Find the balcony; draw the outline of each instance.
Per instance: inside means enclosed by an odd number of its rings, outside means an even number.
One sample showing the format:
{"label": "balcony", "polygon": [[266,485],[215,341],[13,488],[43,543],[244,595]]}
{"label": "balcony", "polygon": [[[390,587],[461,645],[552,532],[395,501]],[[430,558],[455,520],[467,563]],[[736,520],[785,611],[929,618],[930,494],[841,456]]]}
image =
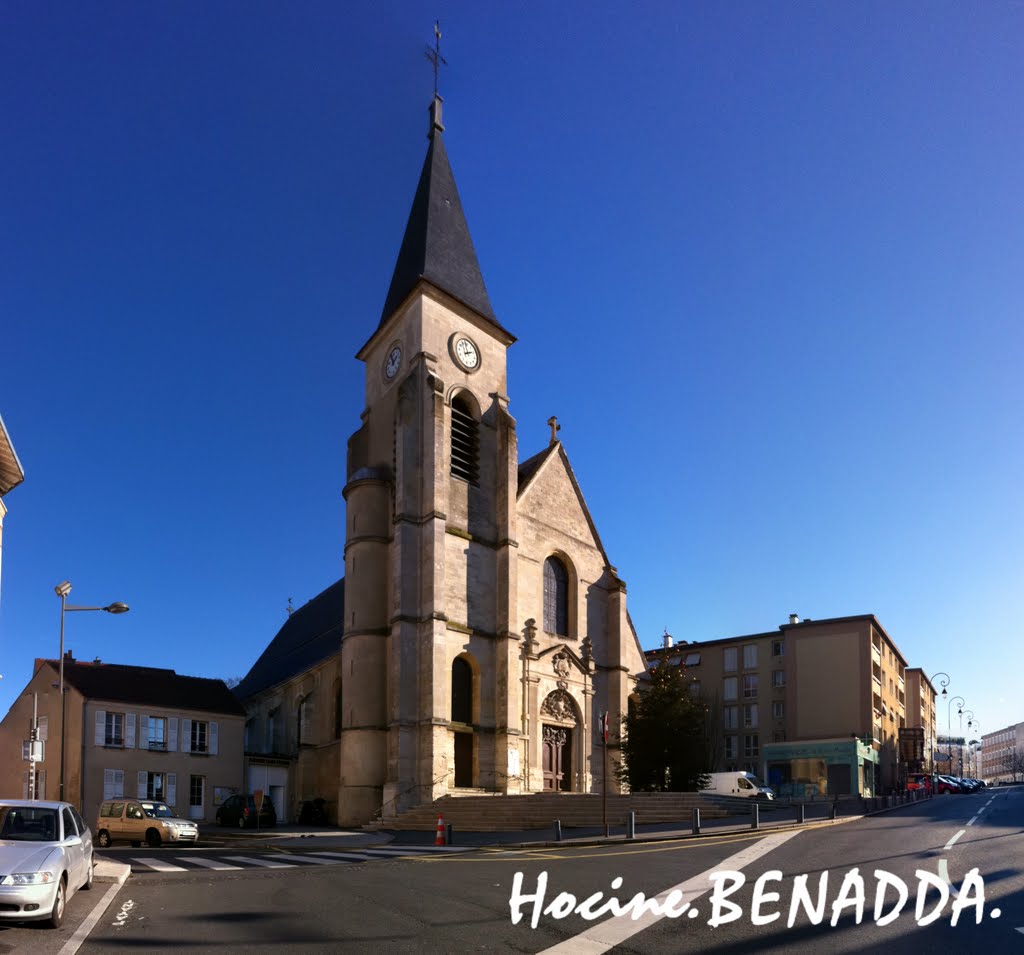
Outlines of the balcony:
{"label": "balcony", "polygon": [[880,666],[881,664],[881,656],[880,651],[876,645],[872,642],[872,659],[873,663]]}

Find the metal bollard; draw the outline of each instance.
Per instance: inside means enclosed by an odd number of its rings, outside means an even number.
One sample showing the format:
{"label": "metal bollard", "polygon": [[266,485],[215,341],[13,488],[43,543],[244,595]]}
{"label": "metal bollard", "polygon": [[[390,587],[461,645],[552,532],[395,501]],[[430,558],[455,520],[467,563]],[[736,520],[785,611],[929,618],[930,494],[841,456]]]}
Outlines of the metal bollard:
{"label": "metal bollard", "polygon": [[830,820],[837,820],[837,802],[833,801],[831,807]]}
{"label": "metal bollard", "polygon": [[798,822],[801,824],[805,823],[806,817],[805,810],[806,808],[804,803],[800,803],[798,807]]}
{"label": "metal bollard", "polygon": [[554,827],[555,841],[562,841],[562,829],[560,820],[554,820]]}
{"label": "metal bollard", "polygon": [[635,839],[635,811],[630,810],[628,814],[626,826],[626,839]]}
{"label": "metal bollard", "polygon": [[751,824],[751,829],[759,829],[759,807],[756,801],[752,801],[751,812],[752,819]]}
{"label": "metal bollard", "polygon": [[701,830],[700,811],[699,807],[692,808],[692,831],[694,835],[699,835]]}
{"label": "metal bollard", "polygon": [[447,826],[447,845],[453,845],[453,824],[449,823]]}

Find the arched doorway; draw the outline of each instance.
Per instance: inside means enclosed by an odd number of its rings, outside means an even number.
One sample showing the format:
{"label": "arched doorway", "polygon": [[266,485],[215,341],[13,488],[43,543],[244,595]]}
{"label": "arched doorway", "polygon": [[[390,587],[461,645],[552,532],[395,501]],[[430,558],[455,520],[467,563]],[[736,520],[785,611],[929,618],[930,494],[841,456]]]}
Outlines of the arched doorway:
{"label": "arched doorway", "polygon": [[541,740],[541,758],[543,785],[544,791],[574,791],[576,787],[574,761],[578,723],[577,709],[572,699],[566,691],[559,689],[548,695],[541,706],[542,727]]}

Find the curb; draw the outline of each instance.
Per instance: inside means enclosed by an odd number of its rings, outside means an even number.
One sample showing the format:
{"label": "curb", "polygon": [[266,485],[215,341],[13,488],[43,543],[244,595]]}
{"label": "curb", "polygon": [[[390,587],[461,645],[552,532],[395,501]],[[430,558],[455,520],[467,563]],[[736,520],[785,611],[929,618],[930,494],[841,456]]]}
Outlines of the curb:
{"label": "curb", "polygon": [[94,862],[94,883],[115,883],[122,886],[131,874],[131,868],[129,864],[115,862],[107,859],[101,859]]}

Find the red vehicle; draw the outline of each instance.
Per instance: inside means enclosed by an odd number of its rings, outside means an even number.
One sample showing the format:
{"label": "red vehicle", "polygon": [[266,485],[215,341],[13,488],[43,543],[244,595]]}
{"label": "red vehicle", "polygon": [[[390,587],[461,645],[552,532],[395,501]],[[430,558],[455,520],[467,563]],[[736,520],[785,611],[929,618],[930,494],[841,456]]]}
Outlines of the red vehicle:
{"label": "red vehicle", "polygon": [[931,774],[923,773],[912,773],[908,775],[906,787],[908,791],[922,791],[930,794],[933,791]]}

